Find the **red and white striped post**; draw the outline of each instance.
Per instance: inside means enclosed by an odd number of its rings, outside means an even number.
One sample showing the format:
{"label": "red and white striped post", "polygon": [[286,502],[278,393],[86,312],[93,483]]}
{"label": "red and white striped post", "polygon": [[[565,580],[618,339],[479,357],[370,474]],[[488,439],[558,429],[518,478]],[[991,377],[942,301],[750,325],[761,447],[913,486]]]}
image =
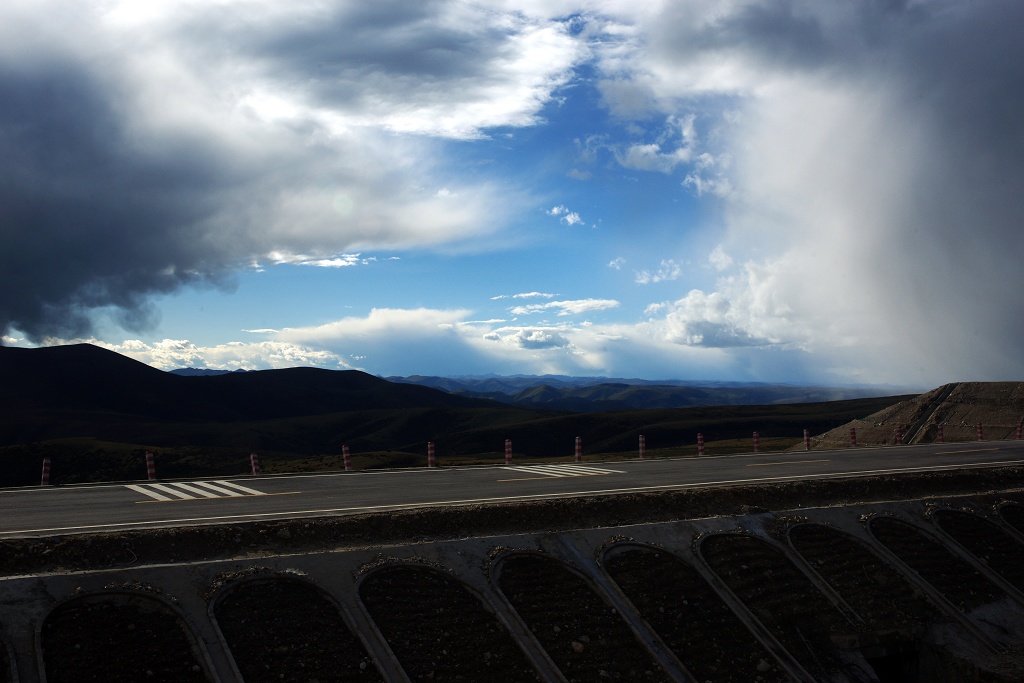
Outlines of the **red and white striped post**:
{"label": "red and white striped post", "polygon": [[1021,420],[1018,424],[1016,430],[1016,439],[1022,439],[1022,433],[1024,433],[1024,420]]}
{"label": "red and white striped post", "polygon": [[705,455],[705,451],[704,438],[702,433],[698,433],[697,438],[697,446],[698,456],[702,456]]}
{"label": "red and white striped post", "polygon": [[639,435],[639,458],[642,459],[644,458],[646,449],[645,446],[645,435]]}
{"label": "red and white striped post", "polygon": [[979,422],[976,427],[977,440],[980,441],[984,440],[983,433],[983,423]]}
{"label": "red and white striped post", "polygon": [[854,426],[849,429],[850,445],[852,447],[857,447],[856,429]]}
{"label": "red and white striped post", "polygon": [[506,466],[512,464],[512,443],[511,439],[505,439],[505,449],[504,453],[505,461]]}
{"label": "red and white striped post", "polygon": [[803,433],[805,452],[810,450],[810,435],[808,429],[804,429]]}
{"label": "red and white striped post", "polygon": [[753,434],[753,446],[755,454],[760,452],[760,446],[759,433],[755,431]]}
{"label": "red and white striped post", "polygon": [[436,462],[435,447],[433,442],[427,442],[427,459],[428,467],[432,468],[436,467]]}
{"label": "red and white striped post", "polygon": [[581,462],[582,460],[581,437],[577,436],[575,439],[574,458],[575,462]]}
{"label": "red and white striped post", "polygon": [[155,460],[154,455],[152,451],[146,451],[145,456],[146,457],[147,473],[148,480],[156,480]]}
{"label": "red and white striped post", "polygon": [[41,482],[41,486],[46,486],[50,484],[50,475],[51,461],[49,457],[45,457],[42,462]]}
{"label": "red and white striped post", "polygon": [[347,445],[343,445],[342,448],[343,466],[345,472],[351,471],[351,457],[349,452],[349,448]]}
{"label": "red and white striped post", "polygon": [[260,474],[261,472],[258,456],[256,453],[250,453],[250,460],[252,475],[255,476]]}
{"label": "red and white striped post", "polygon": [[903,440],[902,424],[895,428],[895,434],[894,441],[895,445],[901,445]]}
{"label": "red and white striped post", "polygon": [[937,440],[940,444],[944,442],[944,423],[937,423]]}

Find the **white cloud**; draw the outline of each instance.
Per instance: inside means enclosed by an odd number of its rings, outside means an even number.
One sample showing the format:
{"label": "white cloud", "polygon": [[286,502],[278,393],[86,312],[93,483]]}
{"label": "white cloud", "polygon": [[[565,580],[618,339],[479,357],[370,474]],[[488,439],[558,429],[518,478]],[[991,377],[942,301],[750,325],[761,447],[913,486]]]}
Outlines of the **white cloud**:
{"label": "white cloud", "polygon": [[708,256],[708,261],[716,270],[721,271],[725,270],[732,266],[733,260],[725,251],[722,245],[717,245]]}
{"label": "white cloud", "polygon": [[300,340],[319,343],[364,337],[372,337],[383,334],[412,334],[419,337],[443,335],[454,325],[460,322],[469,314],[469,310],[461,309],[443,310],[426,308],[406,309],[375,308],[365,317],[349,317],[336,321],[317,326],[296,328],[286,328],[280,331],[279,338],[286,340]]}
{"label": "white cloud", "polygon": [[554,217],[559,217],[560,222],[564,223],[571,226],[579,224],[584,221],[578,213],[570,210],[565,205],[558,205],[546,211],[547,215]]}
{"label": "white cloud", "polygon": [[[351,254],[341,254],[326,258],[320,258],[307,255],[276,251],[268,254],[268,258],[276,265],[284,264],[330,268],[350,267],[360,265],[366,265],[378,261],[378,257],[362,257],[359,253]],[[396,257],[388,257],[383,260],[396,260]]]}
{"label": "white cloud", "polygon": [[515,336],[516,343],[521,347],[525,349],[544,349],[565,348],[570,346],[569,341],[561,334],[548,330],[533,329],[531,330],[520,330]]}
{"label": "white cloud", "polygon": [[618,257],[609,262],[608,267],[609,267],[615,270],[621,270],[622,266],[625,264],[626,260],[622,257]]}
{"label": "white cloud", "polygon": [[540,292],[538,291],[533,291],[531,292],[525,292],[508,295],[498,295],[490,297],[490,300],[499,300],[511,298],[516,299],[541,298],[549,299],[554,298],[556,294]]}
{"label": "white cloud", "polygon": [[680,264],[671,259],[661,261],[659,267],[653,272],[645,269],[637,272],[635,278],[636,284],[646,284],[677,280],[682,274],[682,268]]}
{"label": "white cloud", "polygon": [[620,306],[619,301],[606,299],[581,299],[579,300],[568,300],[551,302],[543,304],[532,304],[514,307],[509,311],[514,315],[527,315],[553,309],[558,311],[557,315],[564,316],[611,309]]}
{"label": "white cloud", "polygon": [[[687,301],[648,307],[653,318],[635,324],[601,323],[514,325],[500,319],[471,320],[469,310],[375,309],[365,316],[351,316],[328,324],[304,328],[251,330],[272,337],[264,341],[201,346],[186,340],[141,341],[131,340],[116,344],[78,339],[95,343],[164,369],[188,366],[230,370],[312,366],[333,369],[358,369],[381,375],[441,374],[564,374],[670,378],[757,379],[798,382],[803,377],[791,358],[788,365],[780,363],[781,353],[738,344],[740,336],[729,345],[696,335],[723,328],[730,317],[729,306],[716,306],[713,296],[694,295]],[[713,328],[707,319],[716,315],[720,328]],[[49,343],[70,343],[56,338]]]}
{"label": "white cloud", "polygon": [[70,340],[50,339],[48,345],[59,345],[71,343],[90,343],[113,351],[160,369],[167,370],[186,367],[193,367],[220,370],[249,370],[276,369],[303,366],[321,367],[328,369],[348,369],[349,365],[335,354],[321,348],[270,340],[258,342],[233,342],[208,346],[197,345],[188,340],[165,339],[157,342],[144,342],[140,340],[126,340],[117,345],[92,338]]}
{"label": "white cloud", "polygon": [[550,293],[546,293],[535,291],[531,292],[519,293],[512,295],[512,298],[545,298],[550,299],[555,297],[557,295]]}

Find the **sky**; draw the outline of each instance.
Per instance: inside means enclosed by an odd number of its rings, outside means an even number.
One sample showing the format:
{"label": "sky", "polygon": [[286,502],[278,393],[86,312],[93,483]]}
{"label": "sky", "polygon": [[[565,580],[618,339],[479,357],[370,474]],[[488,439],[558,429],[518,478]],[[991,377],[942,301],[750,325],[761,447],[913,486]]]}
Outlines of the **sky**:
{"label": "sky", "polygon": [[7,0],[0,4],[0,333],[6,346],[95,343],[160,368],[256,369],[301,366],[363,370],[380,376],[530,374],[927,387],[953,381],[1024,380],[1024,272],[1020,247],[1024,210],[1024,4],[1014,0],[669,0],[312,1],[238,0]]}

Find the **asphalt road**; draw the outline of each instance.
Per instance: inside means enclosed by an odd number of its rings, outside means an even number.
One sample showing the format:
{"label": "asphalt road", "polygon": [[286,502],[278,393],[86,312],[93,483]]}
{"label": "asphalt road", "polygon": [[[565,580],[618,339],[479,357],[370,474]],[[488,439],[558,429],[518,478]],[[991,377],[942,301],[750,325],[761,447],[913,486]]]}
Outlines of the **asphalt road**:
{"label": "asphalt road", "polygon": [[511,466],[416,469],[301,475],[244,477],[187,481],[127,482],[115,484],[0,489],[0,538],[56,535],[126,529],[297,518],[445,505],[628,493],[750,483],[891,474],[1024,463],[1024,440],[962,443],[723,456],[695,458],[629,460],[576,463],[562,462],[543,465],[516,462]]}

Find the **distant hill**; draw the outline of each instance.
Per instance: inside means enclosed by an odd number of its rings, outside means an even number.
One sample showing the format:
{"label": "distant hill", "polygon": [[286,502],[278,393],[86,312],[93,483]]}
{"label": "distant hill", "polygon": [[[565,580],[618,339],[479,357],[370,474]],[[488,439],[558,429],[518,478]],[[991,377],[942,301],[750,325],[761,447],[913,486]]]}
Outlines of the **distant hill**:
{"label": "distant hill", "polygon": [[6,418],[0,428],[0,445],[16,443],[63,431],[54,416],[71,414],[96,426],[135,420],[225,422],[278,419],[358,410],[457,409],[496,407],[492,401],[454,395],[427,387],[392,383],[359,371],[338,371],[310,368],[297,368],[200,376],[183,376],[164,372],[89,343],[32,349],[0,347],[0,407]]}
{"label": "distant hill", "polygon": [[576,412],[598,412],[663,408],[740,405],[769,405],[834,401],[890,395],[896,392],[890,388],[859,388],[781,385],[761,383],[624,379],[549,376],[477,377],[437,377],[431,376],[387,377],[389,381],[429,386],[462,396],[484,398],[526,408],[540,408]]}

